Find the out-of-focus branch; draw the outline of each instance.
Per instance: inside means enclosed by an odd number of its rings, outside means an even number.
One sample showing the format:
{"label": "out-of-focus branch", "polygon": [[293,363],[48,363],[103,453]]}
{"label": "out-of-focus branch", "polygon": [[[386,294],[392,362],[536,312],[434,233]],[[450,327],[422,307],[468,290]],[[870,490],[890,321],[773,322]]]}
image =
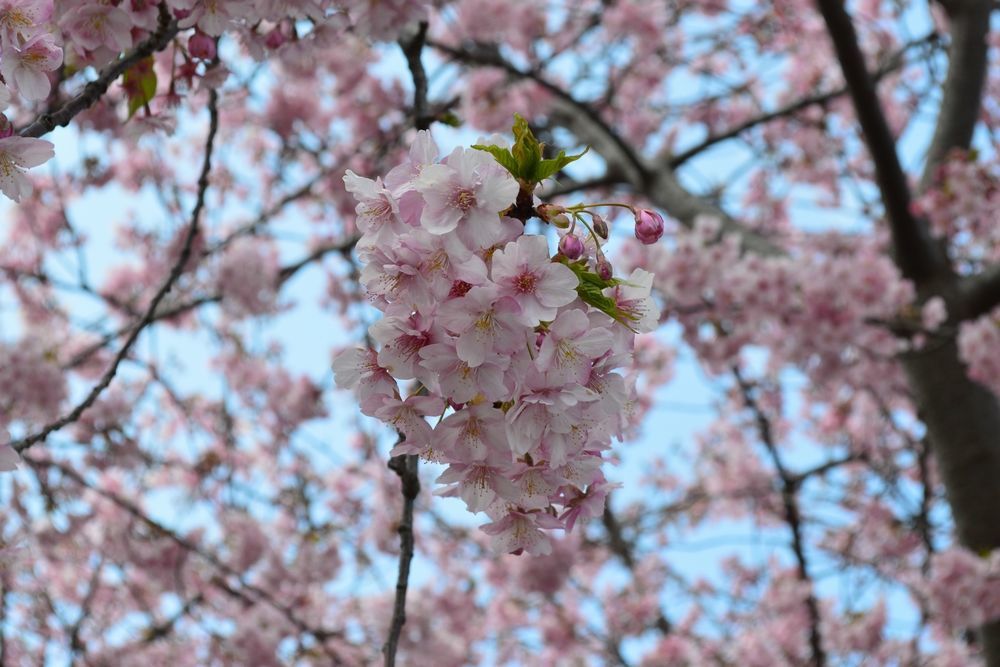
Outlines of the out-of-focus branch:
{"label": "out-of-focus branch", "polygon": [[785,518],[792,535],[792,548],[797,563],[799,579],[809,587],[805,602],[810,619],[809,640],[812,667],[825,667],[827,660],[821,635],[819,606],[813,590],[814,585],[809,570],[802,532],[802,522],[797,495],[797,479],[785,466],[778,451],[770,420],[757,401],[751,384],[744,379],[738,368],[734,368],[733,373],[745,404],[754,416],[759,436],[770,456],[781,483],[782,502]]}
{"label": "out-of-focus branch", "polygon": [[85,654],[86,648],[81,636],[82,627],[84,622],[89,618],[92,604],[99,587],[100,577],[103,570],[104,562],[102,558],[94,568],[93,572],[87,586],[86,592],[80,606],[80,613],[77,619],[73,624],[69,631],[70,640],[69,638],[70,651],[75,655]]}
{"label": "out-of-focus branch", "polygon": [[961,312],[953,314],[963,320],[974,319],[991,311],[1000,304],[1000,263],[988,267],[978,274],[969,277],[960,282],[957,298],[961,308]]}
{"label": "out-of-focus branch", "polygon": [[673,170],[666,166],[652,166],[606,122],[596,108],[590,104],[577,99],[566,90],[545,78],[540,72],[522,70],[502,57],[498,50],[478,45],[461,49],[429,40],[430,45],[460,63],[500,68],[515,78],[530,80],[552,94],[553,98],[549,113],[551,119],[572,132],[580,142],[588,145],[606,161],[609,174],[621,174],[621,181],[690,228],[699,217],[706,216],[720,220],[722,234],[734,233],[739,236],[745,249],[765,255],[773,255],[781,251],[765,237],[741,225],[720,207],[707,200],[692,193],[682,186]]}
{"label": "out-of-focus branch", "polygon": [[129,54],[105,67],[96,79],[85,86],[83,91],[68,101],[55,111],[42,115],[29,125],[20,131],[20,135],[26,137],[40,137],[60,126],[66,126],[78,114],[93,105],[102,97],[113,82],[126,71],[143,59],[164,49],[179,31],[177,20],[172,17],[165,3],[160,3],[158,29]]}
{"label": "out-of-focus branch", "polygon": [[38,431],[12,443],[13,448],[20,453],[36,443],[42,441],[51,434],[76,421],[98,398],[113,380],[121,363],[126,357],[144,329],[156,319],[156,310],[183,272],[191,256],[193,240],[197,235],[209,182],[212,154],[218,128],[217,93],[213,88],[209,93],[209,110],[210,120],[202,168],[198,183],[197,199],[192,213],[182,248],[167,278],[153,297],[142,318],[137,322],[100,380],[92,388],[81,402],[64,416],[48,424]]}
{"label": "out-of-focus branch", "polygon": [[906,176],[899,161],[894,139],[884,116],[873,79],[868,71],[851,18],[847,13],[843,0],[816,0],[824,19],[845,79],[861,129],[864,140],[874,163],[877,181],[890,227],[895,261],[905,278],[911,280],[919,287],[933,279],[949,273],[949,264],[943,249],[933,238],[926,221],[915,216],[911,210],[911,195]]}
{"label": "out-of-focus branch", "polygon": [[422,62],[422,56],[427,36],[428,24],[425,20],[417,25],[416,32],[411,36],[406,36],[399,42],[407,62],[414,86],[413,107],[412,113],[414,126],[419,130],[427,130],[434,119],[428,115],[428,81],[425,69]]}
{"label": "out-of-focus branch", "polygon": [[[410,568],[415,549],[414,538],[414,505],[420,492],[419,459],[417,455],[408,454],[392,457],[387,466],[399,476],[403,501],[402,515],[397,529],[400,539],[400,553],[392,619],[386,641],[382,648],[385,667],[394,667],[401,633],[406,620],[405,608]],[[413,36],[399,41],[406,58],[414,84],[413,118],[417,130],[427,130],[432,120],[426,113],[428,88],[426,74],[422,61],[422,53],[426,42],[427,22],[422,22]]]}
{"label": "out-of-focus branch", "polygon": [[[622,533],[621,525],[610,507],[610,497],[606,502],[602,519],[602,523],[608,535],[608,545],[611,550],[629,570],[634,572],[636,564],[632,546]],[[653,624],[661,634],[666,635],[670,634],[673,626],[660,610]]]}
{"label": "out-of-focus branch", "polygon": [[[787,117],[812,106],[823,105],[849,92],[846,85],[833,90],[809,96],[787,104],[772,111],[759,114],[728,130],[710,135],[697,144],[679,153],[666,157],[667,164],[672,168],[676,168],[711,147],[740,135],[748,130],[775,120]],[[871,76],[876,83],[888,75],[901,69],[905,62],[904,54],[911,48],[936,41],[938,37],[938,32],[933,32],[920,39],[908,43],[887,59]]]}
{"label": "out-of-focus branch", "polygon": [[[213,578],[212,583],[227,593],[250,603],[262,602],[282,614],[286,620],[300,631],[314,637],[321,642],[327,639],[341,637],[342,633],[338,631],[312,627],[298,616],[294,608],[278,600],[268,591],[247,581],[243,572],[238,571],[199,545],[150,517],[131,501],[113,492],[91,483],[82,475],[70,466],[51,459],[25,456],[24,460],[33,468],[54,468],[66,477],[108,501],[151,529],[173,542],[186,551],[196,555],[224,575],[238,581],[241,588],[254,594],[251,596],[226,583],[222,577]],[[328,655],[334,660],[334,664],[340,664],[340,659],[332,652]]]}
{"label": "out-of-focus branch", "polygon": [[950,0],[944,5],[949,17],[951,43],[949,51],[949,64],[939,113],[921,181],[921,190],[933,183],[938,167],[952,149],[969,147],[979,115],[987,66],[987,38],[990,27],[991,11],[996,8],[994,0]]}

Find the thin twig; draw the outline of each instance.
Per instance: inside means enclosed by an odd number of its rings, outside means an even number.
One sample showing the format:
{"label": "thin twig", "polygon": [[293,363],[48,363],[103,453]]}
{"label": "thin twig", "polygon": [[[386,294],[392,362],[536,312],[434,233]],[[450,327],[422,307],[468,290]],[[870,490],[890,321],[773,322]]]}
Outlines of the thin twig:
{"label": "thin twig", "polygon": [[[697,144],[675,155],[669,156],[667,162],[671,168],[676,168],[714,145],[736,137],[748,130],[771,121],[791,115],[813,106],[826,104],[848,92],[846,85],[835,89],[802,98],[769,112],[765,112],[751,118],[729,129],[710,135]],[[887,59],[885,63],[872,74],[873,81],[877,82],[901,68],[905,63],[905,53],[911,48],[927,43],[933,43],[939,38],[936,31],[905,45],[897,52]]]}
{"label": "thin twig", "polygon": [[[608,545],[613,553],[617,556],[628,569],[634,573],[637,565],[631,544],[625,538],[622,532],[620,523],[612,511],[609,498],[606,503],[602,518],[602,522],[608,535]],[[661,634],[666,635],[670,634],[673,628],[670,622],[660,610],[654,624]]]}
{"label": "thin twig", "polygon": [[156,319],[157,308],[184,271],[191,255],[193,240],[197,236],[201,214],[204,207],[214,143],[218,128],[217,92],[213,88],[209,92],[209,107],[210,121],[203,164],[198,183],[197,198],[182,248],[167,278],[153,297],[144,315],[134,327],[103,376],[80,403],[64,416],[48,424],[40,430],[10,444],[19,453],[45,439],[51,434],[76,421],[98,398],[113,380],[121,363],[126,357],[144,329]]}
{"label": "thin twig", "polygon": [[802,531],[802,520],[796,494],[798,487],[796,476],[788,471],[779,454],[770,421],[755,397],[752,385],[744,378],[738,368],[733,368],[733,373],[746,406],[754,415],[758,433],[770,456],[781,482],[781,493],[785,519],[792,534],[792,547],[797,563],[799,580],[809,586],[805,601],[810,621],[809,640],[812,667],[824,667],[827,661],[821,634],[819,605],[813,590],[813,582],[809,572]]}
{"label": "thin twig", "polygon": [[[211,583],[230,595],[251,604],[261,602],[282,614],[286,620],[300,631],[315,638],[321,643],[332,638],[343,638],[343,633],[339,631],[312,627],[297,615],[294,607],[278,599],[267,590],[248,581],[245,573],[238,570],[190,539],[176,532],[165,525],[150,517],[133,502],[109,490],[91,483],[78,471],[66,464],[48,458],[40,459],[30,455],[24,459],[28,465],[34,468],[44,467],[56,469],[64,476],[108,501],[151,529],[158,535],[165,537],[186,551],[196,555],[227,577],[237,580],[242,591],[227,583],[223,576],[212,576]],[[331,648],[324,644],[324,649],[335,665],[342,661]]]}

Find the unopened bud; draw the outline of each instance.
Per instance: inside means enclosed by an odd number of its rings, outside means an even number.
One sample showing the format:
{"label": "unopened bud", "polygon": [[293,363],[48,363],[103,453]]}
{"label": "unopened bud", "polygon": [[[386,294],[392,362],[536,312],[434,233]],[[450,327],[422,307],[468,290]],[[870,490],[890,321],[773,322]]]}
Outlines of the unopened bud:
{"label": "unopened bud", "polygon": [[0,114],[0,139],[9,137],[13,135],[15,130],[13,123],[10,122],[4,114]]}
{"label": "unopened bud", "polygon": [[287,40],[287,38],[280,26],[268,33],[265,39],[265,43],[267,47],[273,50],[278,48],[284,44]]}
{"label": "unopened bud", "polygon": [[558,214],[550,220],[551,224],[560,229],[567,229],[570,225],[570,220],[568,216],[564,214]]}
{"label": "unopened bud", "polygon": [[604,240],[609,239],[609,228],[606,221],[601,217],[597,215],[593,216],[592,228],[597,235]]}
{"label": "unopened bud", "polygon": [[543,221],[550,222],[556,216],[565,211],[564,207],[548,203],[544,203],[536,206],[536,213]]}
{"label": "unopened bud", "polygon": [[664,222],[662,217],[654,211],[646,209],[635,209],[635,236],[641,242],[648,245],[656,243],[662,236],[664,232]]}
{"label": "unopened bud", "polygon": [[190,37],[188,41],[188,51],[193,58],[207,61],[215,59],[216,54],[216,46],[214,38],[199,31]]}
{"label": "unopened bud", "polygon": [[571,260],[578,259],[584,253],[584,244],[582,240],[574,234],[566,234],[560,239],[558,247],[559,251],[566,257]]}
{"label": "unopened bud", "polygon": [[607,259],[602,257],[597,263],[596,272],[601,279],[606,281],[611,280],[613,273],[613,268],[611,264]]}

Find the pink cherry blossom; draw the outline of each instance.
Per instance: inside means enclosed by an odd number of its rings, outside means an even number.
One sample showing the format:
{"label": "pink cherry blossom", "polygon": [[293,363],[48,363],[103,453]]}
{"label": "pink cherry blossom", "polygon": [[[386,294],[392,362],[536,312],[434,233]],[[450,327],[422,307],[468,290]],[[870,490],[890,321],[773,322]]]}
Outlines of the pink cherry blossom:
{"label": "pink cherry blossom", "polygon": [[70,34],[72,42],[79,50],[94,51],[103,49],[116,54],[132,46],[131,23],[125,11],[113,5],[97,4],[86,4],[75,7],[60,18],[60,26]]}
{"label": "pink cherry blossom", "polygon": [[53,0],[0,0],[0,43],[6,54],[7,50],[31,39],[38,33],[51,17],[53,12]]}
{"label": "pink cherry blossom", "polygon": [[472,367],[480,366],[488,357],[509,354],[525,343],[525,331],[515,323],[520,313],[520,307],[512,297],[499,297],[499,291],[494,284],[472,287],[464,296],[446,302],[439,310],[437,320],[451,333],[457,335],[456,350],[458,357]]}
{"label": "pink cherry blossom", "polygon": [[48,72],[57,69],[62,62],[63,53],[61,48],[55,44],[54,39],[51,35],[43,33],[35,36],[16,49],[12,48],[6,49],[0,62],[0,70],[6,81],[13,83],[20,94],[31,100],[42,100],[49,96],[50,88]]}
{"label": "pink cherry blossom", "polygon": [[32,192],[32,186],[25,172],[30,168],[38,166],[52,158],[54,154],[54,147],[52,143],[45,140],[15,136],[0,138],[0,191],[15,201],[19,201]]}
{"label": "pink cherry blossom", "polygon": [[422,226],[432,233],[441,235],[450,232],[461,224],[477,239],[490,239],[490,227],[496,226],[499,213],[513,204],[519,188],[515,180],[498,166],[489,154],[471,149],[456,148],[442,164],[428,165],[422,169],[416,183],[416,189],[423,197],[426,203],[420,221]]}
{"label": "pink cherry blossom", "polygon": [[491,276],[492,280],[499,286],[501,295],[511,296],[521,308],[519,320],[529,326],[535,326],[540,322],[554,319],[557,309],[575,300],[578,280],[571,270],[565,266],[551,261],[546,240],[542,237],[524,236],[510,243],[494,255]]}
{"label": "pink cherry blossom", "polygon": [[606,353],[612,346],[613,338],[610,330],[603,328],[592,328],[590,321],[585,312],[576,308],[561,311],[549,327],[535,362],[539,371],[545,374],[547,381],[553,384],[564,384],[569,383],[586,384],[590,374],[593,361]]}

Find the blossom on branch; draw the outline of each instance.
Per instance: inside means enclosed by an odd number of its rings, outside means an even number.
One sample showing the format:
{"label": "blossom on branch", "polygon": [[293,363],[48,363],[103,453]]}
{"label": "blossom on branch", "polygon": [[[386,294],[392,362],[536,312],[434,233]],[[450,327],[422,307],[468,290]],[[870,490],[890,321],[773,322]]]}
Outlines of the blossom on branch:
{"label": "blossom on branch", "polygon": [[[611,268],[602,254],[584,260],[551,250],[546,236],[525,233],[524,220],[511,217],[516,199],[519,216],[526,217],[522,202],[531,200],[533,186],[556,161],[546,164],[525,125],[519,119],[517,156],[539,155],[513,178],[513,152],[493,144],[484,150],[457,149],[441,162],[435,162],[436,147],[427,132],[419,133],[408,162],[392,170],[383,182],[347,172],[343,181],[357,201],[358,225],[364,233],[357,246],[362,264],[361,281],[384,318],[369,330],[380,350],[347,350],[334,364],[337,386],[356,389],[363,413],[377,417],[404,436],[391,455],[414,454],[449,466],[438,482],[447,486],[438,493],[462,498],[470,512],[486,512],[493,522],[484,527],[499,552],[542,554],[551,552],[548,530],[571,528],[578,518],[596,515],[592,505],[603,504],[601,454],[629,419],[628,383],[616,370],[630,362],[636,328],[647,330],[658,320],[648,293],[652,275],[636,272],[630,282],[597,275],[599,261]],[[412,379],[420,384],[406,396],[395,381]],[[432,427],[424,418],[437,416],[439,422]]]}

